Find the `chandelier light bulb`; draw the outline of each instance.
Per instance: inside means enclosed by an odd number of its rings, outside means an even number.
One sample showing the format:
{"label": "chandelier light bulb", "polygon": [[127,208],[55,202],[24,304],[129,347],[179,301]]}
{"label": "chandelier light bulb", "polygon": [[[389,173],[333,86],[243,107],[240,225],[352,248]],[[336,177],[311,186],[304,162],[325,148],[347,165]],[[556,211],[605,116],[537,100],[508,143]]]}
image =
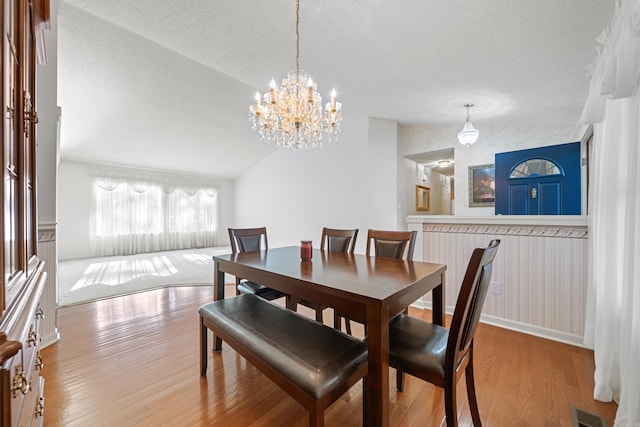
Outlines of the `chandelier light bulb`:
{"label": "chandelier light bulb", "polygon": [[334,87],[331,92],[331,99],[328,110],[333,113],[337,112],[336,111],[336,92],[335,87]]}

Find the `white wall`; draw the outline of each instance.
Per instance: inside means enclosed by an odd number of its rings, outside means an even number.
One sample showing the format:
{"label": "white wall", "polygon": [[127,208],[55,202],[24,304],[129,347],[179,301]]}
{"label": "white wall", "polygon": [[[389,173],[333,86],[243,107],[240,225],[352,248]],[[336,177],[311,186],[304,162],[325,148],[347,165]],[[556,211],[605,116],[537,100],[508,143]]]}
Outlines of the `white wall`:
{"label": "white wall", "polygon": [[[455,173],[454,178],[455,192],[454,210],[456,216],[494,215],[494,207],[468,207],[468,166],[494,163],[494,157],[495,153],[574,142],[578,140],[574,134],[575,126],[565,126],[545,127],[537,126],[490,127],[477,124],[480,131],[480,136],[477,142],[469,147],[462,146],[457,140],[457,133],[460,128],[454,127],[402,126],[400,130],[400,155],[404,156],[443,149],[454,148]],[[417,166],[414,162],[414,175]]]}
{"label": "white wall", "polygon": [[[359,116],[353,114],[344,120],[342,133],[338,141],[317,150],[295,151],[280,149],[235,180],[233,193],[235,197],[233,227],[267,226],[270,246],[298,245],[300,239],[311,239],[318,246],[322,227],[349,228],[357,227],[362,231],[355,251],[364,252],[365,236],[367,228],[396,229],[407,229],[406,216],[415,214],[415,185],[418,181],[414,163],[403,156],[454,147],[456,171],[454,181],[456,198],[454,208],[457,215],[493,215],[493,208],[468,208],[467,189],[467,166],[494,162],[494,153],[573,141],[573,128],[568,126],[549,128],[524,127],[520,128],[484,128],[477,143],[467,149],[456,141],[457,128],[436,128],[421,126],[399,126],[393,121]],[[437,190],[432,194],[433,214],[441,213],[444,195]],[[435,188],[445,184],[440,174],[430,172]]]}
{"label": "white wall", "polygon": [[440,206],[440,214],[445,215],[452,215],[451,202],[451,181],[449,177],[444,175],[440,174],[440,187],[441,191]]}
{"label": "white wall", "polygon": [[[446,176],[431,168],[422,166],[413,161],[399,155],[399,159],[401,159],[402,166],[399,170],[399,181],[404,182],[404,187],[399,189],[398,193],[403,198],[399,201],[401,205],[407,205],[401,220],[406,223],[406,215],[446,215],[451,214],[450,187],[450,179]],[[431,209],[428,211],[417,211],[415,202],[416,194],[416,184],[430,188],[430,205]]]}
{"label": "white wall", "polygon": [[54,0],[51,4],[51,31],[44,31],[47,60],[47,64],[37,65],[36,71],[37,75],[37,92],[36,97],[38,117],[37,131],[37,160],[38,222],[54,226],[56,222],[56,193],[58,150],[58,120],[59,110],[57,106],[57,10],[58,2]]}
{"label": "white wall", "polygon": [[[376,227],[394,229],[398,221],[396,186],[397,176],[397,124],[386,120],[370,119],[352,112],[343,121],[341,134],[338,141],[315,150],[294,151],[283,149],[278,150],[234,181],[235,208],[233,227],[267,226],[270,247],[299,244],[300,239],[312,239],[315,247],[319,246],[322,227],[345,228],[360,228],[356,252],[364,253],[367,229]],[[402,225],[406,230],[406,224],[402,216]]]}
{"label": "white wall", "polygon": [[40,301],[40,305],[45,314],[40,325],[40,331],[43,348],[58,340],[59,336],[56,326],[56,318],[55,313],[57,289],[57,230],[56,225],[57,219],[56,200],[57,184],[59,113],[57,105],[57,22],[58,0],[50,1],[51,29],[44,32],[47,58],[47,63],[36,66],[37,85],[36,102],[36,109],[38,113],[38,121],[36,133],[37,147],[36,151],[37,167],[37,180],[36,184],[37,198],[38,244],[37,248],[39,258],[45,262],[46,282]]}
{"label": "white wall", "polygon": [[[398,154],[397,156],[398,166],[398,191],[397,189],[399,211],[397,229],[402,230],[407,228],[406,220],[406,216],[415,214],[415,182],[416,184],[415,169],[416,163]],[[398,144],[398,150],[400,150],[400,144]]]}
{"label": "white wall", "polygon": [[398,170],[397,151],[398,127],[396,122],[382,119],[369,118],[368,129],[368,172],[364,186],[367,191],[367,204],[368,228],[388,230],[394,230],[398,227],[403,230],[407,228],[403,217],[399,217],[400,206],[398,206]]}
{"label": "white wall", "polygon": [[90,222],[92,183],[90,173],[96,171],[134,174],[138,176],[161,177],[206,180],[219,188],[218,201],[219,232],[218,237],[220,245],[227,245],[226,228],[232,223],[233,208],[232,181],[200,176],[191,176],[160,171],[128,168],[109,165],[101,165],[61,160],[58,175],[59,184],[58,207],[58,256],[60,260],[91,257],[90,236]]}

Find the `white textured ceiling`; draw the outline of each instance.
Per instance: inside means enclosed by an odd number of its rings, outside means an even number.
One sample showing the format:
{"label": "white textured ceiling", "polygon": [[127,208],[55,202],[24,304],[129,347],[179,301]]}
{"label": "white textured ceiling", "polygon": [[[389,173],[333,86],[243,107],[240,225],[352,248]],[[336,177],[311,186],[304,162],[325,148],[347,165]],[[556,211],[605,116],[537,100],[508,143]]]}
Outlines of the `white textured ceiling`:
{"label": "white textured ceiling", "polygon": [[[61,148],[62,159],[129,165],[234,178],[275,149],[260,142],[248,121],[248,107],[257,88],[264,90],[273,76],[278,82],[295,64],[295,2],[291,0],[62,0],[59,8],[58,41],[59,102],[63,110]],[[470,111],[474,125],[575,125],[589,90],[586,68],[596,57],[596,38],[611,20],[614,0],[547,0],[525,1],[501,0],[301,0],[301,67],[311,74],[325,97],[334,85],[346,111],[354,108],[369,116],[394,120],[402,124],[463,125],[467,101],[477,105]]]}

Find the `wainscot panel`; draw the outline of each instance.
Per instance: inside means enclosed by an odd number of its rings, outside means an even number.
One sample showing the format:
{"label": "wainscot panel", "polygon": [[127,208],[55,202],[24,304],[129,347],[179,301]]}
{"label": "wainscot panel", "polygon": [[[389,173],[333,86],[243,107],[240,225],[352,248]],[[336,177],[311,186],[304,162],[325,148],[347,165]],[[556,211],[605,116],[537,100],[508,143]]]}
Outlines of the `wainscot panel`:
{"label": "wainscot panel", "polygon": [[[518,217],[510,216],[473,217],[437,216],[411,216],[407,218],[408,229],[419,231],[414,259],[447,264],[446,291],[447,311],[452,313],[468,260],[475,247],[485,246],[493,239],[500,239],[502,243],[494,264],[491,289],[484,306],[482,320],[484,322],[562,342],[582,346],[587,288],[588,233],[587,217],[579,216]],[[431,308],[430,295],[426,296],[415,305]]]}

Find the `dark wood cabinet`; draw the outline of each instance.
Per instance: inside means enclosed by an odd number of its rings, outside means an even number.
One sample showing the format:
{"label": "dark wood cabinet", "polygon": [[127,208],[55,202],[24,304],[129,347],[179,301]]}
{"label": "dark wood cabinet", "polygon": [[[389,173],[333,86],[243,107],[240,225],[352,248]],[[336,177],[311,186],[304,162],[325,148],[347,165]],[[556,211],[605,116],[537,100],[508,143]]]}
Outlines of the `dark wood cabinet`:
{"label": "dark wood cabinet", "polygon": [[0,266],[2,277],[0,284],[0,426],[43,425],[44,397],[44,380],[39,373],[43,365],[39,350],[40,346],[39,323],[44,314],[38,306],[46,278],[43,262],[38,259],[37,249],[36,128],[37,121],[36,102],[36,54],[41,38],[36,37],[40,24],[49,22],[49,0],[3,0],[0,12],[3,38],[1,48],[3,84],[2,89],[2,163],[3,181],[0,187],[0,198],[2,202]]}

